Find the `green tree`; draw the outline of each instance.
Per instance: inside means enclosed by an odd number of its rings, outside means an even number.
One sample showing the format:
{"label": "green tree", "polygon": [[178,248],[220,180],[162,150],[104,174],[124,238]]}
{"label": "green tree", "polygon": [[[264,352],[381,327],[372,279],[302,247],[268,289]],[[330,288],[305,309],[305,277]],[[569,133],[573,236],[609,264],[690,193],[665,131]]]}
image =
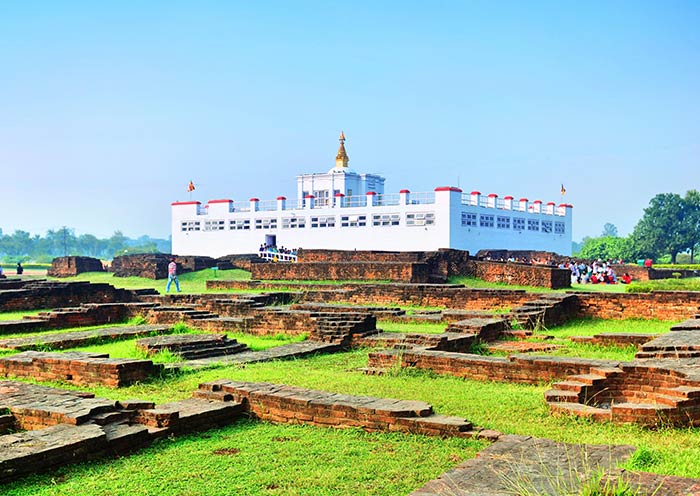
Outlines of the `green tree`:
{"label": "green tree", "polygon": [[698,248],[700,248],[700,192],[697,190],[689,190],[686,194],[684,198],[687,210],[688,235],[690,243],[689,247],[690,251],[690,263],[694,263],[694,256]]}
{"label": "green tree", "polygon": [[601,235],[603,237],[613,237],[617,238],[618,236],[618,230],[616,226],[614,224],[610,223],[606,223],[603,227],[603,231]]}
{"label": "green tree", "polygon": [[629,260],[634,256],[630,246],[630,239],[610,236],[602,236],[604,237],[586,238],[579,253],[579,257],[591,260],[596,259],[609,260],[607,259],[620,260]]}
{"label": "green tree", "polygon": [[686,203],[680,195],[673,193],[665,193],[654,196],[648,207],[644,209],[644,214],[634,229],[632,238],[636,249],[644,256],[651,258],[657,258],[666,253],[670,254],[672,263],[676,264],[676,256],[678,252],[687,250],[692,243],[689,235],[691,218],[687,215],[688,211]]}

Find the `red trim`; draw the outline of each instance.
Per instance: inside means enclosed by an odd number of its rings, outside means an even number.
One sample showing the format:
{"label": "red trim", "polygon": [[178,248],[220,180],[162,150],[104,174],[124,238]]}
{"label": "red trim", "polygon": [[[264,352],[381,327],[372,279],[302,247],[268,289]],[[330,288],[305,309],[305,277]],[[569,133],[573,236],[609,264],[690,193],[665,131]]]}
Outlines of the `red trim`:
{"label": "red trim", "polygon": [[307,195],[303,198],[308,199],[313,199],[316,197],[313,195]]}
{"label": "red trim", "polygon": [[201,202],[197,201],[188,201],[186,202],[175,202],[171,203],[171,206],[175,206],[194,205],[201,205]]}
{"label": "red trim", "polygon": [[210,200],[209,199],[208,204],[226,203],[230,203],[233,201],[229,199],[217,199],[215,200]]}
{"label": "red trim", "polygon": [[248,201],[253,202],[257,202],[261,201],[257,198],[253,198],[255,197],[249,199],[251,200]]}
{"label": "red trim", "polygon": [[540,204],[543,202],[540,200],[536,200],[532,203],[536,204]]}
{"label": "red trim", "polygon": [[398,192],[402,194],[406,194],[410,193],[410,190],[406,189],[403,189]]}
{"label": "red trim", "polygon": [[496,194],[492,194],[494,193],[490,194],[487,196],[490,198],[496,198],[499,196]]}
{"label": "red trim", "polygon": [[522,198],[518,201],[522,202],[526,202],[529,200],[526,198]]}
{"label": "red trim", "polygon": [[286,200],[287,198],[283,196],[278,196],[277,198],[278,202],[280,200]]}
{"label": "red trim", "polygon": [[547,204],[548,206],[551,205],[555,205],[555,202],[548,202]]}
{"label": "red trim", "polygon": [[505,195],[504,200],[512,200],[515,198],[512,196],[506,196]]}
{"label": "red trim", "polygon": [[377,195],[377,193],[372,191],[370,191],[366,193],[366,195],[371,196]]}
{"label": "red trim", "polygon": [[341,193],[337,193],[333,196],[338,197],[345,197],[345,194]]}
{"label": "red trim", "polygon": [[478,191],[473,191],[472,190],[471,195],[479,195],[482,194]]}
{"label": "red trim", "polygon": [[443,191],[462,192],[462,189],[455,187],[450,187],[447,186],[443,187],[438,187],[433,190],[437,192],[439,191]]}

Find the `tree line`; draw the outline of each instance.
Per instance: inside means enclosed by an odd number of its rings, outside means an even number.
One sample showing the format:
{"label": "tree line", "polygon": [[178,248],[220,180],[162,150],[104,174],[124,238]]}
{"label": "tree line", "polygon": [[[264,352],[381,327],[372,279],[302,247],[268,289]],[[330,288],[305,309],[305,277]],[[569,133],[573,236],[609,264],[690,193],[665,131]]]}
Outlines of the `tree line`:
{"label": "tree line", "polygon": [[0,228],[0,258],[6,263],[11,263],[31,261],[38,262],[49,262],[57,256],[88,256],[108,260],[116,256],[130,253],[143,253],[170,252],[170,241],[144,236],[134,239],[124,236],[122,232],[116,231],[108,238],[101,239],[91,234],[76,235],[74,229],[65,227],[55,230],[48,230],[44,236],[32,235],[27,231],[18,230],[11,234],[3,234]]}
{"label": "tree line", "polygon": [[626,237],[619,237],[615,225],[605,224],[601,237],[585,238],[576,255],[588,259],[607,259],[631,261],[646,258],[657,260],[667,256],[674,265],[677,261],[679,254],[688,254],[689,262],[694,263],[696,253],[700,248],[700,192],[691,189],[683,196],[673,193],[663,193],[653,197],[631,234]]}

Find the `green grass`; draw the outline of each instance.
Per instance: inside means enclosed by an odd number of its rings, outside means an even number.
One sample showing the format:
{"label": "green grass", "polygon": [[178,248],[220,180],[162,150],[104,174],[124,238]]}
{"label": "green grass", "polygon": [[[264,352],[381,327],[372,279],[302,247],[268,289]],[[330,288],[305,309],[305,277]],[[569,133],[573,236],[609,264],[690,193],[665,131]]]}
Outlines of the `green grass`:
{"label": "green grass", "polygon": [[396,322],[385,320],[377,320],[377,327],[385,332],[406,333],[435,334],[439,334],[444,333],[447,326],[445,323],[423,322]]}
{"label": "green grass", "polygon": [[[219,270],[206,269],[199,271],[186,273],[178,276],[181,290],[185,293],[221,292],[206,289],[206,280],[250,280],[250,273],[241,269]],[[167,283],[166,279],[160,280],[138,277],[115,277],[113,273],[105,272],[88,272],[74,277],[58,279],[62,281],[89,281],[95,283],[108,283],[118,288],[133,289],[152,288],[164,294]],[[171,287],[171,292],[175,292],[174,283]],[[252,290],[238,291],[239,292],[252,292]],[[224,290],[228,292],[237,292],[234,290]]]}
{"label": "green grass", "polygon": [[534,334],[555,336],[557,338],[567,338],[571,336],[591,336],[597,334],[606,332],[621,333],[637,333],[662,334],[668,332],[671,326],[679,322],[672,321],[632,319],[618,320],[590,319],[578,319],[567,322],[566,324],[548,329],[539,330]]}
{"label": "green grass", "polygon": [[627,292],[636,293],[642,293],[654,291],[700,291],[700,278],[687,278],[685,279],[666,279],[647,281],[632,282],[627,288]]}
{"label": "green grass", "polygon": [[[698,428],[678,429],[663,428],[654,431],[631,425],[600,423],[568,416],[552,416],[543,398],[547,385],[531,385],[473,381],[416,370],[399,370],[383,376],[366,376],[357,369],[367,365],[367,350],[357,350],[347,353],[312,357],[307,359],[250,364],[243,368],[233,366],[180,374],[169,378],[161,378],[117,390],[101,387],[88,388],[99,396],[113,399],[138,398],[160,402],[190,397],[199,383],[224,378],[236,380],[293,384],[298,386],[348,394],[419,400],[430,402],[437,413],[467,418],[479,426],[508,433],[546,437],[562,442],[605,444],[612,443],[645,446],[654,454],[653,463],[645,469],[656,472],[691,477],[700,477],[700,445],[697,441],[700,432]],[[132,474],[123,468],[124,461],[112,465],[110,479],[116,489],[127,483]],[[330,469],[326,462],[334,456],[333,447],[326,447],[316,462],[320,470]],[[415,470],[407,459],[404,468],[406,477],[415,477]],[[258,471],[254,470],[240,480],[241,484],[254,481]],[[171,464],[189,463],[185,452]],[[84,483],[92,484],[90,475],[74,475]],[[370,462],[359,456],[352,463],[359,466]],[[299,479],[307,478],[306,467],[299,467]],[[43,490],[38,482],[25,490]],[[306,492],[302,483],[292,491]],[[307,457],[315,456],[314,452],[304,451]],[[340,487],[337,494],[347,494]],[[87,389],[83,386],[72,389]],[[317,443],[322,448],[323,441]]]}
{"label": "green grass", "polygon": [[346,494],[379,495],[406,494],[465,459],[471,458],[488,443],[457,438],[444,439],[386,433],[370,434],[357,429],[341,430],[315,428],[307,426],[279,425],[244,420],[223,429],[159,441],[153,446],[134,455],[116,460],[86,463],[79,466],[63,469],[51,475],[38,476],[4,487],[3,496],[109,495],[113,496],[150,495],[217,496],[263,494],[286,495],[331,495]]}
{"label": "green grass", "polygon": [[40,313],[50,311],[50,309],[41,309],[39,310],[35,310],[27,311],[29,310],[22,311],[0,312],[0,321],[4,321],[21,320],[25,317],[30,317],[35,316]]}

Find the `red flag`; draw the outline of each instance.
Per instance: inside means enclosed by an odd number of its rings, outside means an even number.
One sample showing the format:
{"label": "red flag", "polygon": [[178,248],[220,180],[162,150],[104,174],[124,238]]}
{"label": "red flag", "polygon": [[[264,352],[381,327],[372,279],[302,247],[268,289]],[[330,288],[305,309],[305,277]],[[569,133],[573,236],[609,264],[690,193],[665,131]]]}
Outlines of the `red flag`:
{"label": "red flag", "polygon": [[188,192],[191,192],[195,190],[195,186],[193,182],[191,181],[190,180],[188,187]]}

